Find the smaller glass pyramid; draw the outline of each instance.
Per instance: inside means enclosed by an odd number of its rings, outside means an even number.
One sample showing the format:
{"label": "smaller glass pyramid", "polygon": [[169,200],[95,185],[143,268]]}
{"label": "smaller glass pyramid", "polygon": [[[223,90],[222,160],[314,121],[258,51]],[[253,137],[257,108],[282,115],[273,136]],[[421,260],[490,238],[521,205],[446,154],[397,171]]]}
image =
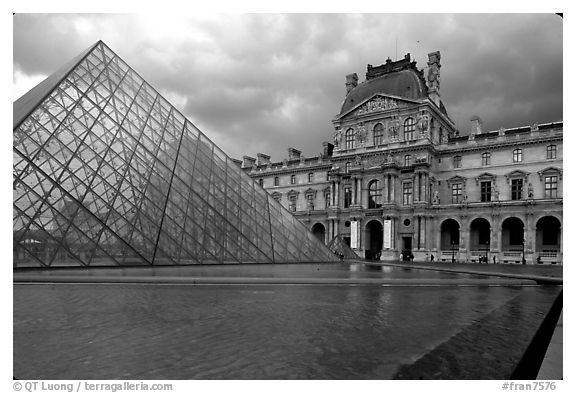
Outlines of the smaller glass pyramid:
{"label": "smaller glass pyramid", "polygon": [[14,103],[13,157],[13,255],[15,267],[202,264],[207,263],[264,263],[330,261],[338,260],[333,253],[253,180],[164,98],[100,40]]}

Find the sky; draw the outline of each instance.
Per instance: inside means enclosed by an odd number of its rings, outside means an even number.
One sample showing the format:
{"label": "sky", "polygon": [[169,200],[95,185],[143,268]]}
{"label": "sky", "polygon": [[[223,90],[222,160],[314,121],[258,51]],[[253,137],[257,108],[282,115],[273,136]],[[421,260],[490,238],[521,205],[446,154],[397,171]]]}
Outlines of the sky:
{"label": "sky", "polygon": [[345,97],[345,75],[356,72],[361,82],[365,80],[366,66],[383,64],[388,59],[401,59],[408,52],[421,70],[426,67],[427,53],[441,51],[441,71],[440,94],[449,114],[463,134],[469,133],[471,116],[477,115],[482,119],[484,131],[563,120],[563,19],[555,14],[243,14],[176,13],[171,15],[145,14],[16,14],[13,18],[13,101],[69,60],[98,40],[102,40],[232,158],[268,153],[276,163],[287,156],[287,148],[294,147],[307,156],[317,156],[322,150],[322,141],[332,141],[334,129],[331,122],[338,113]]}

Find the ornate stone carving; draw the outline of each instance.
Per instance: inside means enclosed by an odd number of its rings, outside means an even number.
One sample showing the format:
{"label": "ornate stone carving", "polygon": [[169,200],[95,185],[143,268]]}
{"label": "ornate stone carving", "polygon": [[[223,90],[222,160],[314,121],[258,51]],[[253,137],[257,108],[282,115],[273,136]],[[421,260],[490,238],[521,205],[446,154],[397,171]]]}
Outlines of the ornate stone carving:
{"label": "ornate stone carving", "polygon": [[428,57],[429,57],[428,64],[429,68],[428,73],[428,84],[431,91],[439,92],[440,78],[440,58],[441,60],[440,52],[437,51],[429,54]]}
{"label": "ornate stone carving", "polygon": [[362,123],[360,123],[358,127],[358,131],[356,133],[356,142],[357,140],[359,146],[364,146],[367,138],[367,131],[365,125]]}
{"label": "ornate stone carving", "polygon": [[395,116],[390,121],[388,130],[389,136],[391,140],[397,140],[400,130],[400,120]]}
{"label": "ornate stone carving", "polygon": [[436,190],[434,191],[433,202],[431,202],[435,205],[441,204],[440,203],[440,199],[438,190]]}
{"label": "ornate stone carving", "polygon": [[357,115],[378,111],[393,109],[398,108],[398,104],[395,100],[385,97],[378,96],[362,105],[356,112]]}
{"label": "ornate stone carving", "polygon": [[448,143],[448,134],[441,126],[440,128],[440,133],[441,143],[446,144],[444,143]]}
{"label": "ornate stone carving", "polygon": [[429,130],[430,123],[430,119],[429,115],[427,111],[421,111],[418,116],[417,121],[418,128],[420,129],[420,134],[423,135],[428,134]]}
{"label": "ornate stone carving", "polygon": [[336,147],[340,147],[342,140],[343,135],[343,131],[340,129],[336,129],[334,136],[334,146]]}

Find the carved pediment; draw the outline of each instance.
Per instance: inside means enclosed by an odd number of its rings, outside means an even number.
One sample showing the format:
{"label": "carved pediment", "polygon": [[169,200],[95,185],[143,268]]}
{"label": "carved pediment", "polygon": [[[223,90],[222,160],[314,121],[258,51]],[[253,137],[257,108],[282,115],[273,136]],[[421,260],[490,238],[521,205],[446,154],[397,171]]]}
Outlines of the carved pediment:
{"label": "carved pediment", "polygon": [[511,179],[514,179],[521,178],[527,181],[529,174],[527,172],[519,170],[515,170],[505,175],[505,177],[508,183],[509,183]]}
{"label": "carved pediment", "polygon": [[359,108],[356,109],[355,114],[357,115],[379,111],[383,111],[393,109],[397,109],[399,105],[397,100],[392,99],[387,97],[380,96],[376,96],[362,104]]}
{"label": "carved pediment", "polygon": [[455,183],[465,183],[467,179],[464,177],[457,175],[446,180],[446,182],[450,184]]}
{"label": "carved pediment", "polygon": [[480,181],[490,181],[494,182],[496,180],[496,176],[490,173],[485,172],[476,177],[475,178],[476,185],[478,185]]}
{"label": "carved pediment", "polygon": [[555,175],[559,176],[560,179],[562,179],[562,170],[558,168],[554,167],[548,167],[540,171],[538,171],[538,176],[539,174],[540,181],[542,181],[543,177],[547,175]]}
{"label": "carved pediment", "polygon": [[306,196],[311,195],[316,196],[317,190],[311,189],[313,188],[308,188],[304,193]]}
{"label": "carved pediment", "polygon": [[295,189],[291,189],[291,190],[287,192],[287,194],[289,198],[293,196],[298,196],[299,192],[294,190]]}

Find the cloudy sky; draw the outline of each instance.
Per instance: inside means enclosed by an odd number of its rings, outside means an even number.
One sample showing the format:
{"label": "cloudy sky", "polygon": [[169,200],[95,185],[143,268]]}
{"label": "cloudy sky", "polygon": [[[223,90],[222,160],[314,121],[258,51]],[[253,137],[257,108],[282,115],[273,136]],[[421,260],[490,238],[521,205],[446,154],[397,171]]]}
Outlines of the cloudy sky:
{"label": "cloudy sky", "polygon": [[322,141],[332,141],[333,130],[331,121],[338,112],[345,96],[345,74],[356,72],[364,81],[367,64],[380,65],[388,58],[399,59],[409,52],[420,68],[426,67],[427,53],[439,50],[442,56],[440,92],[449,114],[464,134],[468,131],[470,116],[481,116],[486,130],[562,120],[563,66],[563,19],[553,14],[205,14],[197,16],[184,15],[75,14],[16,14],[13,18],[13,100],[17,98],[82,50],[101,39],[232,157],[255,156],[259,152],[271,155],[273,161],[281,161],[287,154],[287,147],[299,148],[305,156],[316,156],[322,149]]}

